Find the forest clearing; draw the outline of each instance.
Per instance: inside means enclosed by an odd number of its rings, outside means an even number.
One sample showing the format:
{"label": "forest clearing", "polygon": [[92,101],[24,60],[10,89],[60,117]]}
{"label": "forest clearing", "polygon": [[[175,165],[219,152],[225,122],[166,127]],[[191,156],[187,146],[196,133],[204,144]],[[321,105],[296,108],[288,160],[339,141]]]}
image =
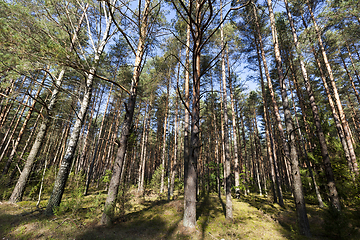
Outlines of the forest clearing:
{"label": "forest clearing", "polygon": [[352,0],[119,0],[0,0],[0,234],[5,239],[263,239],[360,239],[360,184],[359,167],[360,145],[360,1]]}

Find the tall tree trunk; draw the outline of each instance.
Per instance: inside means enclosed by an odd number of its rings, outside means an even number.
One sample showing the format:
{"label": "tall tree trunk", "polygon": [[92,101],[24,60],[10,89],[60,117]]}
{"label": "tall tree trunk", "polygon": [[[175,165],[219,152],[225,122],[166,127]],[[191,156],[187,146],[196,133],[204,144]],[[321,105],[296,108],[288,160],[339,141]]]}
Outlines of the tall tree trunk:
{"label": "tall tree trunk", "polygon": [[237,131],[236,116],[234,104],[234,96],[233,91],[231,74],[230,69],[229,59],[228,48],[227,50],[227,58],[228,76],[230,95],[231,102],[232,118],[233,135],[234,143],[234,165],[235,185],[235,192],[238,198],[240,197],[240,188],[239,190],[240,184],[240,173],[238,151],[238,141],[239,137],[237,136],[238,130]]}
{"label": "tall tree trunk", "polygon": [[168,120],[168,110],[169,100],[170,76],[168,76],[169,78],[167,84],[167,91],[165,107],[163,131],[162,153],[161,160],[161,180],[160,193],[163,193],[164,191],[164,187],[165,169],[165,161],[166,143],[166,135]]}
{"label": "tall tree trunk", "polygon": [[55,87],[52,92],[51,98],[47,108],[48,112],[40,126],[40,127],[27,159],[24,167],[22,171],[15,187],[9,200],[9,202],[15,203],[22,200],[23,195],[26,185],[26,183],[29,177],[34,164],[36,158],[39,152],[45,136],[50,123],[51,115],[53,109],[56,102],[58,93],[59,93],[59,89],[61,85],[65,71],[66,70],[62,69],[59,74],[58,78],[56,80]]}
{"label": "tall tree trunk", "polygon": [[[76,120],[71,133],[69,142],[67,146],[66,152],[61,162],[60,168],[57,175],[52,193],[48,201],[46,209],[46,214],[52,214],[54,207],[59,206],[61,201],[62,196],[64,192],[69,173],[72,163],[75,151],[79,137],[81,128],[90,102],[93,88],[93,82],[100,59],[100,58],[110,35],[110,28],[112,24],[112,19],[110,15],[106,21],[106,25],[103,36],[99,41],[97,48],[93,46],[95,50],[94,55],[93,66],[91,66],[88,75],[87,73],[85,92],[81,104],[80,110],[76,117]],[[86,16],[87,9],[83,9]],[[92,34],[89,31],[88,34]]]}
{"label": "tall tree trunk", "polygon": [[[287,13],[291,28],[297,54],[299,58],[302,75],[305,83],[306,88],[309,98],[315,124],[320,144],[321,152],[327,180],[327,184],[330,194],[330,198],[332,204],[339,212],[341,208],[340,201],[337,190],[332,169],[324,134],[322,128],[320,120],[318,108],[316,104],[315,99],[311,85],[308,76],[303,59],[298,41],[297,35],[291,13],[289,9],[287,0],[284,1],[286,7]],[[307,161],[307,165],[308,165],[310,174],[313,180],[316,190],[317,191],[316,181],[315,181],[309,162]],[[317,192],[317,194],[319,201],[320,206],[324,206],[323,205],[320,194]],[[300,137],[302,137],[300,131]],[[307,154],[306,156],[306,161],[307,159]]]}
{"label": "tall tree trunk", "polygon": [[291,165],[292,184],[294,197],[297,213],[297,218],[301,234],[309,237],[311,236],[309,223],[307,216],[301,179],[298,158],[296,148],[296,144],[295,140],[294,131],[288,100],[287,94],[282,67],[282,63],[277,36],[277,33],[275,23],[275,17],[273,12],[271,0],[267,0],[268,7],[269,11],[272,34],[275,56],[277,71],[279,77],[279,81],[281,89],[281,93],[286,127],[288,134],[290,149],[289,159],[285,159],[285,161],[290,161]]}
{"label": "tall tree trunk", "polygon": [[[192,27],[190,21],[189,21],[187,25],[187,32],[185,64],[185,77],[184,81],[185,101],[184,131],[184,208],[183,225],[186,227],[194,228],[196,221],[196,201],[196,190],[192,190],[192,188],[196,187],[196,171],[195,174],[195,178],[193,178],[194,172],[193,166],[191,166],[190,153],[191,155],[190,134],[190,98],[189,94],[190,74],[190,33]],[[195,197],[193,196],[195,193]]]}
{"label": "tall tree trunk", "polygon": [[[226,219],[231,220],[233,219],[232,205],[231,192],[231,165],[229,141],[228,118],[227,94],[226,77],[225,60],[224,37],[224,28],[222,23],[221,25],[221,36],[222,58],[221,64],[222,68],[222,75],[223,95],[222,93],[223,99],[223,104],[224,126],[224,134],[225,156],[225,160],[224,164],[226,184]],[[220,1],[221,15],[221,22],[223,17],[222,14],[222,1]]]}
{"label": "tall tree trunk", "polygon": [[254,162],[254,166],[256,175],[256,179],[258,186],[259,191],[259,195],[262,196],[262,189],[260,177],[260,171],[259,169],[260,161],[262,161],[262,159],[260,156],[261,147],[259,146],[257,141],[258,135],[257,123],[256,116],[256,110],[254,106],[254,111],[253,118],[252,122],[254,131],[253,132],[254,137],[255,153],[256,158]]}
{"label": "tall tree trunk", "polygon": [[244,158],[243,169],[246,169],[244,170],[243,171],[244,175],[243,179],[244,185],[244,193],[245,197],[249,192],[248,187],[248,165],[247,167],[248,157],[246,144],[245,129],[244,124],[244,120],[240,109],[240,118],[242,130],[242,134],[244,149]]}
{"label": "tall tree trunk", "polygon": [[348,127],[347,122],[343,108],[337,89],[335,81],[331,67],[329,62],[327,56],[322,40],[320,33],[320,31],[315,18],[309,2],[308,0],[305,2],[307,3],[309,12],[314,26],[318,41],[325,66],[329,77],[330,82],[332,86],[333,93],[335,100],[336,105],[338,110],[340,119],[343,129],[347,145],[349,150],[351,162],[353,167],[353,170],[358,177],[359,173],[358,166],[354,149],[353,144],[351,140],[350,131]]}
{"label": "tall tree trunk", "polygon": [[146,159],[147,144],[148,134],[148,129],[150,121],[150,114],[152,106],[150,101],[148,104],[147,110],[144,117],[143,131],[142,142],[140,159],[139,178],[138,191],[141,196],[144,192],[145,169]]}
{"label": "tall tree trunk", "polygon": [[267,98],[265,90],[262,67],[261,62],[261,56],[259,46],[259,42],[258,37],[256,33],[254,33],[255,43],[256,48],[257,52],[257,58],[259,69],[260,81],[262,94],[262,98],[264,117],[265,128],[266,142],[267,152],[269,161],[270,169],[271,185],[273,193],[274,203],[278,202],[277,201],[277,199],[278,195],[280,200],[280,194],[277,195],[276,191],[277,187],[275,175],[275,168],[273,154],[274,154],[272,150],[270,138],[271,131],[270,131],[268,126],[272,124],[269,122],[268,113],[268,107]]}
{"label": "tall tree trunk", "polygon": [[135,108],[137,94],[137,90],[141,72],[142,68],[142,63],[146,45],[146,39],[148,34],[150,7],[150,0],[146,0],[143,12],[142,17],[139,23],[140,31],[139,30],[140,36],[138,42],[134,65],[132,81],[131,85],[130,94],[126,107],[126,112],[119,143],[119,147],[117,151],[115,160],[114,165],[113,172],[109,187],[108,194],[105,204],[104,211],[101,220],[101,224],[109,225],[113,219],[117,195],[121,177],[122,168],[123,168],[127,144],[130,133],[131,126]]}
{"label": "tall tree trunk", "polygon": [[[98,148],[100,143],[101,137],[103,130],[104,122],[108,107],[112,91],[113,85],[114,84],[112,84],[110,89],[107,101],[104,112],[102,121],[101,123],[99,132],[98,137],[96,141],[94,153],[90,166],[88,174],[86,181],[84,193],[84,196],[86,196],[88,192],[89,187],[93,172],[94,164],[96,160],[97,156]],[[101,94],[99,106],[100,108],[101,104],[102,94]],[[97,112],[98,114],[99,110],[99,108]],[[94,119],[97,119],[97,115],[96,118]]]}
{"label": "tall tree trunk", "polygon": [[[178,117],[178,97],[176,94],[175,101],[175,108],[174,131],[174,156],[173,165],[171,173],[170,195],[172,197],[173,197],[175,178],[175,177],[177,173],[178,163],[177,164],[178,148],[178,132],[179,128]],[[177,82],[177,86],[179,85],[180,71],[180,62],[178,63]],[[180,50],[179,56],[181,59],[181,52]]]}
{"label": "tall tree trunk", "polygon": [[[277,125],[280,137],[281,137],[281,144],[283,151],[284,149],[285,157],[289,159],[290,157],[290,153],[288,145],[286,142],[282,122],[280,115],[278,106],[276,101],[275,94],[269,72],[266,58],[263,43],[261,34],[260,30],[260,26],[258,20],[258,16],[256,11],[255,6],[253,8],[254,12],[256,28],[260,49],[262,60],[264,67],[265,75],[267,80],[269,92],[271,97],[272,104]],[[282,207],[283,206],[283,202],[279,199],[279,203]]]}

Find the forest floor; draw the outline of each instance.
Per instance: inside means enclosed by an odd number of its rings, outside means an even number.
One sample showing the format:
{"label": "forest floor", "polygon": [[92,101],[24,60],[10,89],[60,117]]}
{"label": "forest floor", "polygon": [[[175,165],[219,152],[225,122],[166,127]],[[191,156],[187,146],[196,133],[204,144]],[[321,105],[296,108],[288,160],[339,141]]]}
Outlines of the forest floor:
{"label": "forest floor", "polygon": [[[221,201],[215,193],[199,199],[197,206],[197,225],[196,230],[190,232],[182,227],[183,207],[183,200],[180,195],[176,200],[167,201],[165,195],[161,197],[150,193],[144,197],[137,197],[134,189],[125,195],[118,206],[122,211],[117,212],[118,217],[111,227],[99,226],[102,208],[106,197],[106,192],[96,192],[84,197],[80,194],[69,193],[64,195],[61,207],[55,211],[55,216],[45,216],[42,212],[47,202],[46,198],[40,202],[40,208],[35,207],[36,201],[24,201],[17,204],[10,204],[6,202],[0,202],[0,239],[124,239],[212,239],[306,239],[298,234],[296,222],[296,215],[294,205],[290,195],[285,200],[285,209],[271,202],[270,198],[257,195],[242,196],[241,199],[233,199],[234,218],[232,222],[226,220],[224,216],[224,209],[225,197]],[[308,215],[313,237],[310,239],[360,239],[360,215],[358,209],[346,209],[341,216],[335,216],[328,210],[322,209],[315,205],[307,204]]]}

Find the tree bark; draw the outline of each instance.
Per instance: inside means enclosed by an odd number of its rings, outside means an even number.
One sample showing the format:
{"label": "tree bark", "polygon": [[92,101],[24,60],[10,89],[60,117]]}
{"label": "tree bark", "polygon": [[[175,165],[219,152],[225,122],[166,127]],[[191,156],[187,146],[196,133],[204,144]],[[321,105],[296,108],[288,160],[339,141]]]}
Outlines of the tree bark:
{"label": "tree bark", "polygon": [[[100,59],[100,58],[110,35],[110,28],[112,24],[112,19],[110,15],[106,21],[106,25],[103,36],[99,41],[97,48],[93,47],[95,49],[94,56],[93,64],[90,68],[89,73],[87,74],[85,91],[83,97],[79,113],[77,114],[75,123],[73,127],[64,157],[62,159],[61,163],[55,182],[53,190],[48,202],[45,212],[48,214],[52,214],[55,207],[59,206],[63,195],[70,170],[72,163],[75,151],[79,137],[81,128],[90,102],[93,88],[93,82]],[[84,12],[86,16],[87,10],[85,7]],[[88,32],[89,36],[92,33]]]}
{"label": "tree bark", "polygon": [[[223,104],[224,128],[224,134],[225,156],[225,160],[224,164],[226,184],[226,216],[225,214],[226,219],[231,220],[233,219],[232,205],[231,192],[231,165],[229,141],[228,118],[227,94],[226,77],[225,61],[224,38],[224,33],[223,24],[221,24],[221,36],[222,58],[221,64],[222,68],[222,77],[223,95],[222,93],[223,99]],[[222,1],[220,1],[221,15],[221,21],[223,20],[222,11]]]}
{"label": "tree bark", "polygon": [[292,184],[294,197],[297,213],[297,218],[301,234],[309,237],[311,236],[309,223],[307,216],[301,179],[298,158],[296,148],[296,144],[295,140],[294,131],[288,100],[286,88],[284,80],[284,76],[282,70],[282,63],[277,36],[276,26],[275,21],[275,17],[273,12],[271,0],[267,0],[267,3],[269,11],[271,27],[275,56],[276,65],[280,83],[282,100],[286,127],[288,134],[290,149],[289,155],[285,156],[290,158],[285,160],[285,162],[290,160],[291,166]]}
{"label": "tree bark", "polygon": [[[322,128],[320,120],[318,108],[316,104],[314,94],[310,83],[301,52],[298,40],[297,35],[291,13],[289,9],[287,0],[284,1],[286,7],[287,13],[291,28],[297,54],[299,58],[302,75],[304,80],[309,98],[315,124],[320,144],[321,152],[327,180],[327,185],[330,193],[330,197],[332,205],[339,211],[341,210],[340,200],[338,194],[335,182],[328,151],[326,142],[324,134]],[[309,169],[312,178],[316,189],[317,190],[316,182],[312,173],[312,169]],[[323,206],[323,204],[319,193],[317,192],[320,206]],[[309,162],[307,164],[309,168],[310,168]],[[300,135],[301,138],[301,132]]]}
{"label": "tree bark", "polygon": [[139,32],[140,34],[138,42],[134,65],[132,81],[131,85],[130,94],[126,107],[126,112],[119,143],[119,147],[117,151],[113,169],[113,173],[110,182],[107,199],[106,200],[104,209],[100,223],[103,225],[107,225],[111,224],[114,214],[119,185],[120,183],[122,168],[123,168],[126,151],[127,143],[130,133],[131,126],[135,108],[137,94],[137,90],[141,72],[142,68],[142,63],[146,45],[146,40],[148,33],[149,24],[150,4],[150,0],[146,0],[143,12],[141,19],[139,23],[140,30]]}
{"label": "tree bark", "polygon": [[331,67],[329,62],[327,56],[322,40],[320,33],[320,31],[315,18],[309,2],[308,0],[305,2],[307,3],[309,12],[314,26],[318,41],[325,66],[329,77],[330,82],[332,86],[333,93],[335,100],[336,105],[338,110],[341,123],[343,128],[344,134],[349,151],[350,155],[351,162],[353,167],[353,170],[358,177],[359,173],[358,166],[354,149],[353,144],[351,140],[350,133],[350,131],[348,127],[347,122],[343,108],[337,89],[335,81]]}

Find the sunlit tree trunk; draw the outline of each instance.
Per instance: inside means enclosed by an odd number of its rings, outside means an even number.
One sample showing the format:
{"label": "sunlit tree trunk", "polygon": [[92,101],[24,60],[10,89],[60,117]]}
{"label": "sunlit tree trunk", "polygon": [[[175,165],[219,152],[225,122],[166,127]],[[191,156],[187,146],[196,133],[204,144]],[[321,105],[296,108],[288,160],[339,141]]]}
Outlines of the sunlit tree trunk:
{"label": "sunlit tree trunk", "polygon": [[123,168],[128,138],[130,134],[130,130],[133,118],[135,107],[137,94],[137,90],[141,72],[142,68],[143,57],[145,52],[146,40],[148,34],[150,7],[150,0],[146,0],[142,16],[139,22],[140,31],[139,32],[140,34],[137,47],[133,72],[132,82],[131,84],[130,95],[127,102],[126,108],[126,112],[119,143],[119,147],[117,151],[113,169],[113,172],[108,191],[108,195],[106,200],[104,209],[101,220],[101,224],[109,225],[113,219],[117,195],[121,177],[121,173]]}
{"label": "sunlit tree trunk", "polygon": [[[314,95],[308,76],[303,59],[298,41],[297,35],[291,13],[288,6],[287,0],[284,0],[285,5],[287,10],[288,17],[290,24],[297,54],[299,58],[302,75],[304,80],[309,98],[315,124],[320,144],[323,161],[324,166],[327,179],[327,185],[329,189],[331,201],[334,207],[340,211],[341,207],[340,205],[340,201],[335,183],[334,176],[332,169],[326,142],[325,139],[320,120],[318,108],[316,104]],[[309,162],[307,160],[307,166],[308,164],[310,174],[314,183],[318,198],[320,206],[323,206],[322,200],[317,188],[316,182],[313,175]],[[301,134],[300,132],[300,137],[302,137]]]}
{"label": "sunlit tree trunk", "polygon": [[305,2],[307,3],[309,12],[314,26],[321,52],[329,78],[332,87],[333,95],[334,96],[336,105],[338,110],[341,123],[343,128],[344,134],[349,152],[350,153],[350,157],[353,169],[356,175],[360,175],[359,174],[358,166],[354,149],[353,144],[351,140],[350,132],[345,115],[341,101],[338,93],[337,88],[331,67],[329,62],[327,56],[322,40],[320,33],[320,31],[313,13],[312,9],[308,0]]}
{"label": "sunlit tree trunk", "polygon": [[275,58],[278,76],[280,85],[286,129],[288,133],[289,143],[290,149],[289,155],[286,154],[287,159],[284,161],[290,161],[291,165],[292,186],[297,213],[297,218],[301,235],[311,236],[309,223],[308,221],[301,178],[295,140],[294,131],[291,114],[289,107],[288,99],[287,94],[287,90],[285,85],[283,72],[282,67],[282,63],[277,36],[277,32],[275,22],[275,17],[273,11],[272,4],[271,0],[267,0],[267,3],[269,12],[271,27],[273,42],[274,46]]}
{"label": "sunlit tree trunk", "polygon": [[[46,208],[46,214],[52,214],[54,207],[59,206],[64,192],[66,183],[68,178],[74,155],[79,137],[81,128],[90,102],[93,88],[93,84],[94,76],[96,73],[100,58],[110,35],[110,28],[112,24],[112,20],[111,15],[107,17],[105,29],[101,39],[100,39],[97,47],[93,46],[96,51],[94,53],[93,65],[91,66],[87,75],[84,95],[82,100],[80,109],[76,116],[76,120],[71,133],[64,157],[62,159],[60,167],[57,175],[55,181],[54,187]],[[87,9],[83,8],[85,15],[87,15]],[[90,28],[89,30],[88,35],[91,36]],[[87,16],[86,19],[88,21]]]}
{"label": "sunlit tree trunk", "polygon": [[[231,165],[229,141],[228,118],[227,92],[226,79],[225,59],[224,38],[224,34],[223,23],[221,26],[221,39],[222,55],[222,59],[221,63],[222,71],[223,98],[223,104],[224,128],[224,134],[225,156],[225,160],[224,165],[225,173],[224,177],[226,182],[225,190],[226,196],[226,219],[231,220],[233,219],[232,207],[231,190]],[[220,1],[221,15],[221,22],[223,17],[222,14],[222,1]]]}

